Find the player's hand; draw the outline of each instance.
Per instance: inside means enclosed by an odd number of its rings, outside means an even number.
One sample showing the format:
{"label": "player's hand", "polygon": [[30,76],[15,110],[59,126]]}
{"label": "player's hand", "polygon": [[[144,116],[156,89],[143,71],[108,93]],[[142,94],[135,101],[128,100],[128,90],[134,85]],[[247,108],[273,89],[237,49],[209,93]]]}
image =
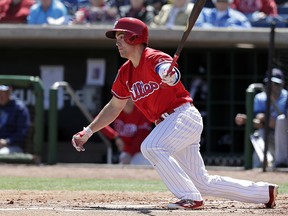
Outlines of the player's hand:
{"label": "player's hand", "polygon": [[163,74],[162,79],[162,83],[167,84],[167,85],[172,86],[176,84],[177,78],[177,73],[176,75],[175,71],[171,71],[169,74],[168,71],[165,71]]}
{"label": "player's hand", "polygon": [[72,145],[74,146],[76,150],[80,152],[81,151],[85,151],[85,148],[83,146],[93,134],[92,130],[88,127],[85,128],[81,131],[73,135],[72,140]]}

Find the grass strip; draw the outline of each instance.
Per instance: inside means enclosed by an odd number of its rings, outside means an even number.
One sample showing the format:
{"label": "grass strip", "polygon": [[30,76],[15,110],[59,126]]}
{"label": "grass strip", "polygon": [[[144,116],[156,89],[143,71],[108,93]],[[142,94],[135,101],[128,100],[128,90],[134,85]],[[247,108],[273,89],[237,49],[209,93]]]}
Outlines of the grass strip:
{"label": "grass strip", "polygon": [[[0,177],[0,190],[69,190],[74,191],[81,190],[108,191],[124,191],[147,192],[164,192],[168,190],[161,180],[146,180],[124,179],[92,179],[70,178],[41,178],[35,177],[31,178],[25,177]],[[280,185],[279,193],[288,194],[288,182]]]}
{"label": "grass strip", "polygon": [[3,190],[84,190],[107,191],[132,191],[141,192],[157,191],[162,192],[167,190],[164,184],[159,180],[142,180],[120,179],[91,179],[69,178],[43,178],[11,177],[0,177],[0,189]]}

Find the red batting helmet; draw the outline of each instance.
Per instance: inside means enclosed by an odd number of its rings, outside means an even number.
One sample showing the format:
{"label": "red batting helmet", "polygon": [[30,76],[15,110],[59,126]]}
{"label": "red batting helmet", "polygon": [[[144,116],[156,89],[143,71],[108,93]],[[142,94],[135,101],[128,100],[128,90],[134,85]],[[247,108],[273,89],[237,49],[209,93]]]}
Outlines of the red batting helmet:
{"label": "red batting helmet", "polygon": [[138,19],[130,17],[123,17],[125,18],[120,18],[115,24],[113,29],[106,32],[106,37],[113,39],[115,39],[115,36],[116,32],[124,32],[124,38],[125,42],[131,45],[135,45],[145,43],[143,44],[148,45],[148,29],[145,23]]}

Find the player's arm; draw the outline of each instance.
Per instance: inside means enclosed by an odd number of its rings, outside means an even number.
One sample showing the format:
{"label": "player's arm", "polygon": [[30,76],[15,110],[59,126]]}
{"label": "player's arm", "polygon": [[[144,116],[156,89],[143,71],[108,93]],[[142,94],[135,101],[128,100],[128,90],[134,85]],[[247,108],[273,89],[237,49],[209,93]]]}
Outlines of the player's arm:
{"label": "player's arm", "polygon": [[93,131],[93,133],[98,131],[108,125],[111,124],[120,113],[123,109],[126,104],[128,99],[124,99],[124,100],[116,98],[114,95],[111,100],[106,104],[100,112],[90,124],[88,127]]}
{"label": "player's arm", "polygon": [[114,121],[115,119],[120,113],[124,107],[127,102],[128,99],[121,100],[113,96],[111,100],[106,104],[100,112],[90,124],[81,131],[75,134],[72,138],[72,143],[74,147],[75,147],[77,151],[83,151],[85,150],[83,146],[87,141],[93,134],[94,133],[100,130]]}

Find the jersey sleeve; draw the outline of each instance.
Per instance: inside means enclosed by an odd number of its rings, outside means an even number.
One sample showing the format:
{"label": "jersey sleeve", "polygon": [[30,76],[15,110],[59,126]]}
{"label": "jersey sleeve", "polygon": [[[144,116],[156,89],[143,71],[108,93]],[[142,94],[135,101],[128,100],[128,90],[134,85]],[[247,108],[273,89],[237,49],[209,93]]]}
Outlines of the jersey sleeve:
{"label": "jersey sleeve", "polygon": [[130,97],[130,93],[126,83],[127,81],[127,77],[125,80],[125,76],[124,69],[122,66],[119,70],[117,75],[112,86],[112,90],[111,91],[113,95],[119,99],[126,99]]}

